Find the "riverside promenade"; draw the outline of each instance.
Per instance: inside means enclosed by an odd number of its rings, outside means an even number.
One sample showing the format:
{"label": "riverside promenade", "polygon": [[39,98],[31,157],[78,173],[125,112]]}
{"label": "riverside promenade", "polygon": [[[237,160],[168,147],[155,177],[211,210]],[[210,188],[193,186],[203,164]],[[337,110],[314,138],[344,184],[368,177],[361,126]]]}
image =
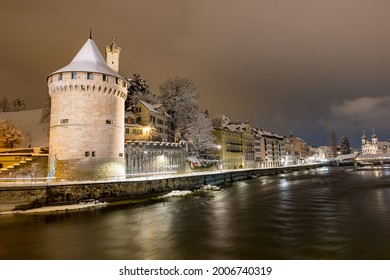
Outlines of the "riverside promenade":
{"label": "riverside promenade", "polygon": [[137,177],[121,180],[117,180],[70,182],[71,181],[63,182],[38,181],[28,180],[12,182],[4,182],[0,183],[0,212],[31,209],[46,206],[76,204],[82,202],[93,200],[97,200],[101,202],[105,202],[127,200],[157,196],[175,190],[187,190],[196,189],[208,184],[221,186],[230,184],[236,181],[256,178],[262,176],[305,170],[314,169],[323,166],[320,164],[313,165],[301,165],[285,167],[258,169],[222,170],[207,172],[196,172],[181,174],[144,174]]}

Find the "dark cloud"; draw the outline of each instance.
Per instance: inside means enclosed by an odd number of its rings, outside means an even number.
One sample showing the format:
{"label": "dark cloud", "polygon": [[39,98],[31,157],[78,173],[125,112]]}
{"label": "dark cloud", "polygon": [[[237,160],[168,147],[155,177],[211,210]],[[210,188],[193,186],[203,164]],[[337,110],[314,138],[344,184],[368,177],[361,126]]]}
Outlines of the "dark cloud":
{"label": "dark cloud", "polygon": [[385,120],[379,117],[362,119],[357,115],[342,115],[350,106],[364,109],[372,99],[389,97],[390,80],[387,75],[390,71],[389,1],[337,0],[323,1],[317,0],[277,1],[259,0],[223,1],[143,0],[83,1],[69,0],[61,3],[49,0],[36,0],[32,1],[14,0],[0,3],[0,30],[2,45],[0,71],[2,90],[1,95],[24,97],[30,109],[42,107],[46,94],[46,75],[68,64],[86,40],[92,26],[94,39],[102,52],[113,36],[122,49],[120,65],[122,75],[129,76],[133,73],[138,73],[149,82],[154,90],[169,76],[177,75],[190,77],[198,85],[201,95],[201,105],[212,114],[225,114],[233,119],[249,120],[252,124],[286,135],[291,131],[305,139],[308,143],[316,145],[327,144],[331,129],[335,130],[340,137],[349,132],[353,138],[359,140],[361,130],[381,126],[383,137],[389,137]]}

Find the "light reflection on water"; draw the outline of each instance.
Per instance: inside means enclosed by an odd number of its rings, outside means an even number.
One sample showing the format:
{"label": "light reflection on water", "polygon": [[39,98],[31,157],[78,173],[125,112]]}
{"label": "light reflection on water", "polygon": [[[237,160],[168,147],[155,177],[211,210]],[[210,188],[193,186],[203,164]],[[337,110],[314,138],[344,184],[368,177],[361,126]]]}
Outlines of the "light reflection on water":
{"label": "light reflection on water", "polygon": [[0,259],[7,259],[390,259],[390,173],[388,169],[371,170],[319,169],[315,171],[309,171],[261,177],[252,180],[237,182],[219,192],[201,192],[194,196],[182,198],[171,198],[138,205],[118,206],[70,213],[0,217]]}

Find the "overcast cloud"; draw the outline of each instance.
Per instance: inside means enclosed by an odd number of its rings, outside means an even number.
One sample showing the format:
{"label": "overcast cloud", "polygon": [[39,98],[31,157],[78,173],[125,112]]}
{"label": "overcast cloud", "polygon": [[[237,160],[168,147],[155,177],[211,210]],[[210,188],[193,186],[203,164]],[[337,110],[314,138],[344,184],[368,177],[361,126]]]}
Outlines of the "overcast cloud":
{"label": "overcast cloud", "polygon": [[295,0],[200,0],[196,1],[176,0],[83,0],[54,1],[50,0],[13,0],[0,2],[0,25],[2,50],[0,54],[0,96],[19,97],[25,99],[30,109],[42,107],[47,93],[46,77],[52,72],[68,64],[88,38],[90,26],[93,28],[93,37],[101,52],[114,36],[122,49],[120,65],[120,73],[125,77],[137,72],[149,82],[155,92],[167,76],[179,75],[191,78],[199,88],[201,105],[212,114],[225,114],[232,119],[249,120],[252,124],[285,135],[293,132],[313,145],[327,144],[331,130],[335,130],[339,138],[346,134],[355,146],[360,142],[361,131],[375,128],[380,139],[390,138],[386,112],[390,90],[390,16],[390,1],[380,0]]}

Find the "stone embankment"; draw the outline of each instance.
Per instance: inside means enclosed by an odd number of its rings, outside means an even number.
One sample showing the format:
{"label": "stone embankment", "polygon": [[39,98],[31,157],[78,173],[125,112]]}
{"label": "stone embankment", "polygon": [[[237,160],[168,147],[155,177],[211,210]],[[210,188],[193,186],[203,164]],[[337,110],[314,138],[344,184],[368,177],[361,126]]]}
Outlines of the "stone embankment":
{"label": "stone embankment", "polygon": [[308,166],[299,166],[264,169],[255,169],[202,173],[195,173],[179,175],[161,178],[145,178],[138,180],[130,180],[110,182],[77,182],[36,184],[33,183],[27,186],[21,183],[20,185],[0,186],[0,212],[23,210],[46,206],[57,205],[76,204],[83,201],[93,200],[106,201],[125,200],[150,196],[155,196],[175,190],[184,190],[200,188],[201,186],[210,184],[215,185],[227,185],[235,181],[249,179],[261,176],[297,171],[306,170],[320,167],[320,165],[312,165]]}

